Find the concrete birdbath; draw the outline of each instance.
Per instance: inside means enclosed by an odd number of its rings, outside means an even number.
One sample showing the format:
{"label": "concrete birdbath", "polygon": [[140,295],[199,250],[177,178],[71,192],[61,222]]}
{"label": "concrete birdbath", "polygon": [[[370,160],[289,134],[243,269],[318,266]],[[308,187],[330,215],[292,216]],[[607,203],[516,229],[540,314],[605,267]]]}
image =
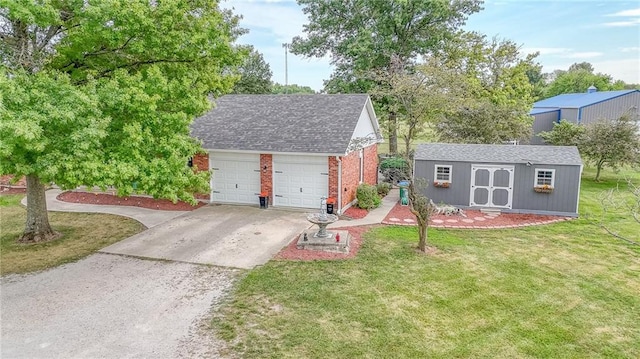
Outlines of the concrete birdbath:
{"label": "concrete birdbath", "polygon": [[322,196],[321,201],[320,213],[307,213],[307,220],[312,223],[318,226],[318,230],[314,232],[312,230],[308,230],[303,233],[298,241],[297,246],[300,249],[322,250],[324,251],[348,253],[350,240],[348,231],[342,231],[330,232],[325,229],[328,225],[338,221],[339,217],[336,215],[326,213],[326,198]]}

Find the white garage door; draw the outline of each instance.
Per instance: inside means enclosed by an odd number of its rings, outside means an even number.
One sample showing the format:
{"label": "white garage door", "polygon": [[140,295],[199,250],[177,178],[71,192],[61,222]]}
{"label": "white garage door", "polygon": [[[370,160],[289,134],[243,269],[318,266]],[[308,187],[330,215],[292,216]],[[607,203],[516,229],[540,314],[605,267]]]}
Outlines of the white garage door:
{"label": "white garage door", "polygon": [[258,204],[258,197],[261,188],[260,183],[260,165],[259,154],[227,153],[211,153],[210,158],[210,168],[212,169],[211,188],[212,188],[211,201],[216,202],[250,204]]}
{"label": "white garage door", "polygon": [[275,206],[282,206],[306,208],[320,208],[321,197],[328,197],[328,161],[327,157],[321,156],[304,156],[282,155],[273,155],[273,166],[274,170],[273,183],[274,198],[273,202]]}

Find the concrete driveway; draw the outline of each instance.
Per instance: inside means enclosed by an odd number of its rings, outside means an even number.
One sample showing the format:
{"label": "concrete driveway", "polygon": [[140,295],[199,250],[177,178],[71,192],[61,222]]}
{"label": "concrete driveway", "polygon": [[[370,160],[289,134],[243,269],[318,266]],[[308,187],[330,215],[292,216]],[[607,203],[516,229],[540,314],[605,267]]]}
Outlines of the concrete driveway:
{"label": "concrete driveway", "polygon": [[119,254],[139,257],[236,268],[249,269],[267,262],[297,235],[310,226],[304,212],[287,210],[269,209],[264,210],[255,207],[227,205],[212,205],[203,207],[170,220],[101,250],[104,253]]}

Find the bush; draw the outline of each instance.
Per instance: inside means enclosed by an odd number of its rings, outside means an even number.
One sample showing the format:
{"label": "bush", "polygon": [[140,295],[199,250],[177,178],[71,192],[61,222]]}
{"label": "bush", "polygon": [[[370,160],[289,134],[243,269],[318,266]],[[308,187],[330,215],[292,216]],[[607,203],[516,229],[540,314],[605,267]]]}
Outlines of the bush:
{"label": "bush", "polygon": [[357,207],[369,210],[375,208],[379,206],[381,202],[376,186],[365,184],[360,184],[357,188],[356,194],[357,202]]}
{"label": "bush", "polygon": [[409,172],[409,167],[405,159],[401,157],[391,157],[386,159],[385,159],[380,162],[380,169],[384,177],[385,182],[392,183],[396,183],[400,181],[410,179],[411,175]]}
{"label": "bush", "polygon": [[382,183],[377,184],[377,193],[382,197],[386,196],[389,192],[391,189],[391,184],[384,182],[380,182]]}

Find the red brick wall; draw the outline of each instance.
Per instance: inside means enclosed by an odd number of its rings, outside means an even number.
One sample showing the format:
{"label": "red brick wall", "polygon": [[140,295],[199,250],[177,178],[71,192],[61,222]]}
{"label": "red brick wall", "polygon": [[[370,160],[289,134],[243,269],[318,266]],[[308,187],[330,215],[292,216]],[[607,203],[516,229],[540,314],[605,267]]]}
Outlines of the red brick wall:
{"label": "red brick wall", "polygon": [[328,181],[329,183],[329,187],[328,196],[335,199],[337,202],[338,198],[338,194],[339,190],[338,185],[338,161],[335,156],[329,156],[328,159],[328,166],[329,177]]}
{"label": "red brick wall", "polygon": [[[199,171],[209,171],[209,153],[197,153],[193,158],[193,168]],[[202,199],[206,200],[210,199],[210,193],[197,193],[193,195],[198,199]]]}
{"label": "red brick wall", "polygon": [[360,174],[360,166],[359,151],[354,151],[345,156],[342,157],[342,207],[346,206],[356,198],[356,189],[359,184]]}
{"label": "red brick wall", "polygon": [[369,146],[364,149],[364,165],[365,169],[364,174],[364,181],[365,183],[374,185],[378,183],[378,157],[377,144],[372,144],[374,145]]}
{"label": "red brick wall", "polygon": [[204,154],[196,154],[193,158],[193,164],[194,168],[196,168],[200,171],[208,171],[209,169],[209,157],[208,153]]}
{"label": "red brick wall", "polygon": [[260,154],[261,183],[261,192],[267,192],[269,197],[270,204],[274,203],[273,202],[273,159],[271,154]]}
{"label": "red brick wall", "polygon": [[[342,199],[341,208],[347,205],[356,198],[356,192],[357,188],[360,183],[360,160],[359,151],[354,151],[342,157]],[[373,185],[377,184],[378,175],[377,170],[378,161],[377,150],[377,143],[363,149],[363,163],[364,167],[363,182],[369,184]],[[330,194],[331,192],[331,179],[330,177]],[[331,160],[330,162],[330,172],[331,170]]]}

